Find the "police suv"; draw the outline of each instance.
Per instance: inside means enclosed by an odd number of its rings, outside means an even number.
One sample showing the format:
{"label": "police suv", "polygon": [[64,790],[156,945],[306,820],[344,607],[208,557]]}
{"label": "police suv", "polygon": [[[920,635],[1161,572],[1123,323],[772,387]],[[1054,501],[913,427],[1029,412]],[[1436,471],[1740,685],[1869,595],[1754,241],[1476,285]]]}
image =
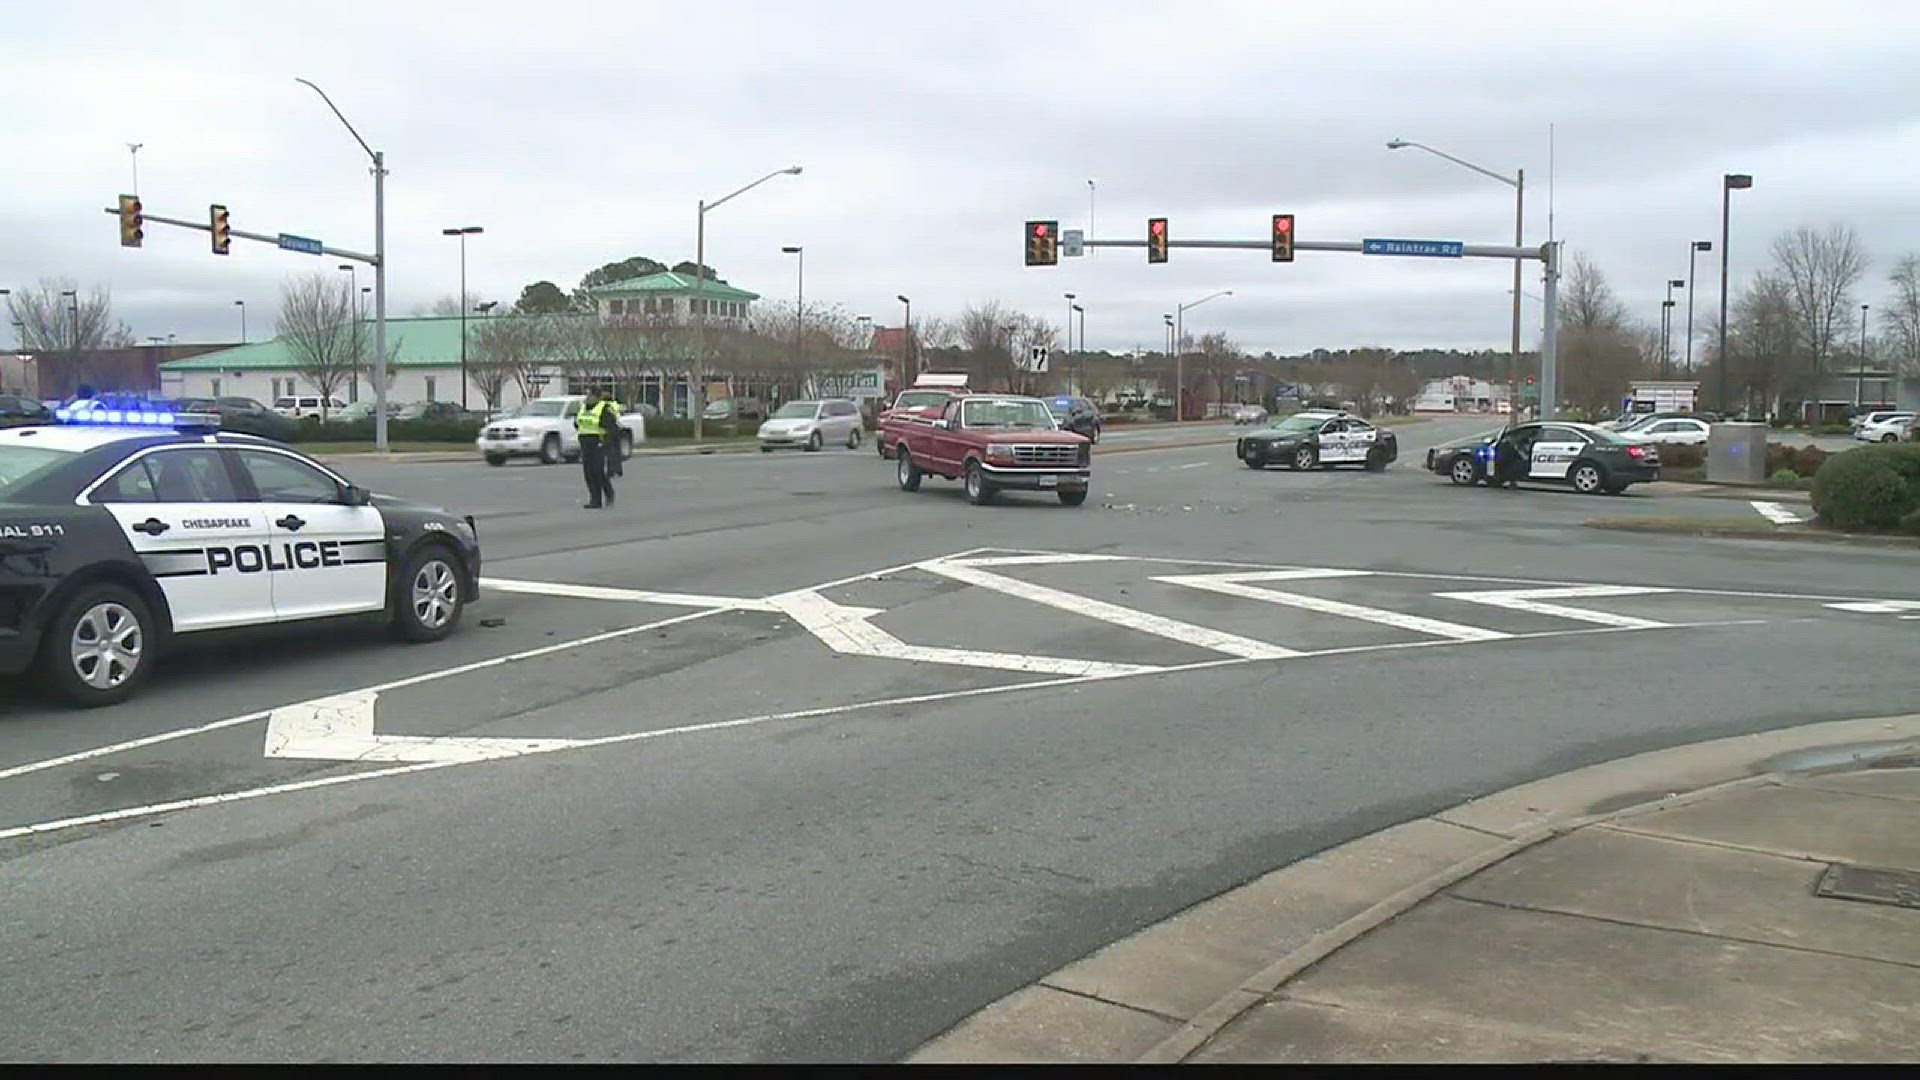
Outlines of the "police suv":
{"label": "police suv", "polygon": [[162,648],[215,632],[349,616],[385,619],[406,641],[437,641],[449,635],[477,593],[481,559],[473,519],[368,493],[311,458],[265,438],[219,431],[215,415],[176,413],[158,402],[93,400],[57,410],[55,424],[0,430],[0,677],[36,672],[40,682],[71,705],[96,706],[123,701],[148,677]]}

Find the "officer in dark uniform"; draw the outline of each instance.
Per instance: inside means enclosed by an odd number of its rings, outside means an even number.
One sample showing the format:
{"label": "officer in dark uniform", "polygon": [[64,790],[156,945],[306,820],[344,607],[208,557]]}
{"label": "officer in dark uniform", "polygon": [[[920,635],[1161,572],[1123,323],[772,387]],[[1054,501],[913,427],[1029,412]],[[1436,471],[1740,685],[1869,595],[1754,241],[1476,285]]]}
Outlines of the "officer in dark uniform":
{"label": "officer in dark uniform", "polygon": [[607,468],[607,454],[619,455],[619,411],[617,405],[603,397],[598,389],[588,389],[586,399],[576,417],[576,429],[584,475],[589,494],[589,501],[583,508],[598,509],[615,502],[615,494]]}

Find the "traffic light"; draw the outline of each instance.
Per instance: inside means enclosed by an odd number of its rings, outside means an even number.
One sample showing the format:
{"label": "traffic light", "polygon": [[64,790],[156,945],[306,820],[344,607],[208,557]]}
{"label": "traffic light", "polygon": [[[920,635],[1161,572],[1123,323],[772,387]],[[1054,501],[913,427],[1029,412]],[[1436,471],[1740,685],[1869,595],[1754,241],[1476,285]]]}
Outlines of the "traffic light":
{"label": "traffic light", "polygon": [[214,254],[223,256],[229,254],[231,238],[228,210],[225,206],[213,203],[210,207],[211,247]]}
{"label": "traffic light", "polygon": [[137,195],[119,195],[119,218],[120,242],[123,247],[141,247],[144,235],[143,229],[144,221],[142,205]]}
{"label": "traffic light", "polygon": [[1027,221],[1026,226],[1026,266],[1056,265],[1058,261],[1058,232],[1057,221]]}
{"label": "traffic light", "polygon": [[1148,218],[1147,229],[1147,258],[1149,263],[1165,263],[1168,259],[1168,219],[1163,217]]}
{"label": "traffic light", "polygon": [[1294,262],[1294,214],[1274,214],[1272,220],[1272,262]]}

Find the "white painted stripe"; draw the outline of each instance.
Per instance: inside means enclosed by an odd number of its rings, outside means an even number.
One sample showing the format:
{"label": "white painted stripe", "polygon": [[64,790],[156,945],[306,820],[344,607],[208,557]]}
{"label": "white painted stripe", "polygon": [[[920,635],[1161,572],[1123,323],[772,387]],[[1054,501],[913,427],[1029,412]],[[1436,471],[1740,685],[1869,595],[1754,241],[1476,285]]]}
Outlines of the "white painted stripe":
{"label": "white painted stripe", "polygon": [[[1104,677],[1068,677],[914,695],[762,715],[579,740],[559,749],[583,749],[756,726],[780,721],[813,719],[858,712],[1068,686],[1114,678],[1180,673],[1241,665],[1251,661],[1230,658],[1145,670],[1128,675]],[[177,812],[441,769],[466,762],[439,761],[304,780],[221,794],[183,799],[0,829],[0,841]],[[1307,656],[1333,656],[1463,644],[1446,639],[1322,650]],[[1624,632],[1633,628],[1601,627],[1515,634],[1514,641]],[[1668,624],[1665,629],[1679,629],[1761,625],[1765,620]],[[675,621],[683,621],[711,614],[702,612]]]}
{"label": "white painted stripe", "polygon": [[1211,462],[1194,462],[1177,466],[1178,469],[1182,470],[1207,467]]}
{"label": "white painted stripe", "polygon": [[1129,561],[1127,556],[1100,554],[1054,553],[1050,554],[1033,554],[956,558],[949,557],[943,560],[954,565],[973,566],[1000,566],[1070,564],[1119,561]]}
{"label": "white painted stripe", "polygon": [[1489,605],[1507,609],[1630,629],[1662,628],[1670,624],[1643,618],[1569,607],[1545,601],[1560,599],[1615,597],[1669,593],[1676,590],[1651,587],[1595,585],[1558,588],[1472,592],[1443,592],[1434,595],[1444,598]]}
{"label": "white painted stripe", "polygon": [[586,599],[644,603],[729,610],[773,611],[765,600],[761,599],[639,590],[601,586],[482,577],[480,583],[483,588],[505,592]]}
{"label": "white painted stripe", "polygon": [[1767,501],[1751,501],[1750,505],[1763,516],[1773,523],[1783,525],[1800,523],[1805,520],[1794,512],[1789,510],[1782,503]]}
{"label": "white painted stripe", "polygon": [[1830,608],[1853,612],[1875,614],[1896,614],[1909,611],[1920,611],[1920,601],[1888,600],[1886,601],[1871,601],[1832,603],[1825,605]]}
{"label": "white painted stripe", "polygon": [[1166,638],[1197,647],[1249,659],[1274,659],[1300,655],[1295,651],[1267,643],[1028,582],[941,560],[933,560],[922,564],[921,568],[938,575],[1130,629]]}
{"label": "white painted stripe", "polygon": [[838,604],[809,589],[772,598],[774,605],[836,652],[853,655],[1030,673],[1084,677],[1113,677],[1160,670],[1150,666],[965,649],[911,645],[866,621],[880,610]]}
{"label": "white painted stripe", "polygon": [[468,762],[568,748],[577,740],[446,736],[406,736],[374,734],[378,693],[358,691],[275,709],[269,720],[264,753],[269,758],[375,762]]}
{"label": "white painted stripe", "polygon": [[1513,636],[1508,633],[1315,596],[1269,589],[1247,583],[1247,579],[1262,580],[1297,579],[1315,577],[1354,576],[1355,571],[1281,571],[1265,574],[1193,575],[1156,577],[1152,580],[1369,622],[1403,630],[1465,642],[1502,640]]}

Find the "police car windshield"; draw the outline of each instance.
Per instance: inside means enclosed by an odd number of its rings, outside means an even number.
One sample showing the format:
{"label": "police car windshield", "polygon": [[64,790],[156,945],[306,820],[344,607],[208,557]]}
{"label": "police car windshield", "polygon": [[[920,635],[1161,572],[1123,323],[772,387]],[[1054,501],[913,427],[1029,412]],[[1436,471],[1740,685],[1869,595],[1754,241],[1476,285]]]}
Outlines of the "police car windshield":
{"label": "police car windshield", "polygon": [[7,499],[13,492],[25,487],[27,483],[74,455],[71,451],[16,445],[0,446],[0,500]]}

